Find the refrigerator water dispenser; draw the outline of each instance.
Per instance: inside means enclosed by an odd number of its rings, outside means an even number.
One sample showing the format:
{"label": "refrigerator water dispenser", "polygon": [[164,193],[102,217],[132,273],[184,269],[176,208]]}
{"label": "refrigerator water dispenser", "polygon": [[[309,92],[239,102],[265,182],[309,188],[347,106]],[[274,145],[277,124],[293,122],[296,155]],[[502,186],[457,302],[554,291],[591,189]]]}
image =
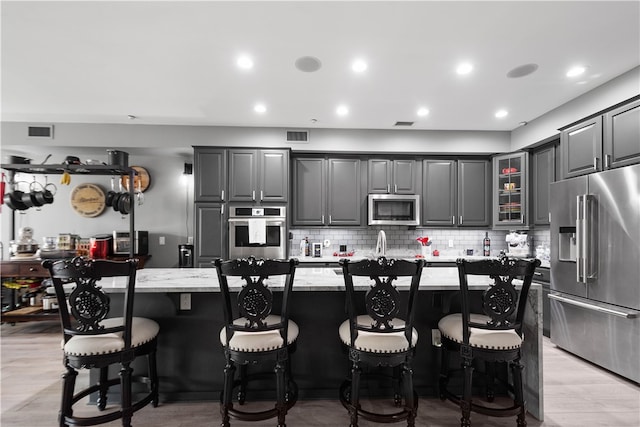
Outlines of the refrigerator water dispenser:
{"label": "refrigerator water dispenser", "polygon": [[561,261],[576,262],[577,256],[576,233],[576,227],[560,227],[558,237],[559,241],[558,248],[558,260]]}

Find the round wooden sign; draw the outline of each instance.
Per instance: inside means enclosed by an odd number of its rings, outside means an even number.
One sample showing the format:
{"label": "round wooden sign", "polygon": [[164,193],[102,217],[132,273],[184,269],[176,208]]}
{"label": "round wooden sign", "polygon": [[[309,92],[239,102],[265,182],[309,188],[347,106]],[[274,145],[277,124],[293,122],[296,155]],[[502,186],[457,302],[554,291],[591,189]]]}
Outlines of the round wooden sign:
{"label": "round wooden sign", "polygon": [[[134,177],[134,191],[145,192],[150,184],[150,176],[148,172],[144,167],[138,166],[131,166],[137,173]],[[129,181],[129,176],[124,174],[121,178],[121,182],[124,188],[128,191],[129,189],[128,185]]]}
{"label": "round wooden sign", "polygon": [[98,185],[87,183],[78,185],[74,188],[71,194],[71,206],[80,216],[92,218],[99,215],[105,210],[105,193]]}

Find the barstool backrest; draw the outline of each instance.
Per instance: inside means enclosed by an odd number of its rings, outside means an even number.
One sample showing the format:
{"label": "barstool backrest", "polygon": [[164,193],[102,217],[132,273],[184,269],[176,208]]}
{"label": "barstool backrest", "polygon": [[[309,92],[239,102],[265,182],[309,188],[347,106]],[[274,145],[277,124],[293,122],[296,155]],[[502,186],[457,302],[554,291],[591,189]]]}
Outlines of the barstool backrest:
{"label": "barstool backrest", "polygon": [[[76,257],[72,259],[54,260],[46,260],[41,264],[49,270],[58,302],[65,343],[75,335],[98,335],[118,332],[122,332],[126,350],[131,347],[131,321],[133,313],[136,274],[138,261],[134,259],[123,261],[97,260],[84,257]],[[109,315],[110,305],[109,296],[103,291],[99,285],[100,280],[106,277],[125,277],[127,281],[123,316],[124,320],[124,325],[113,328],[105,328],[99,323]],[[66,299],[64,286],[72,282],[76,286]]]}
{"label": "barstool backrest", "polygon": [[[245,331],[254,332],[258,331],[279,330],[284,342],[287,342],[290,297],[292,290],[296,267],[298,263],[297,259],[284,260],[258,259],[254,257],[239,259],[225,260],[218,259],[214,261],[220,287],[223,295],[227,345],[235,331]],[[280,322],[273,324],[266,324],[265,319],[271,314],[273,307],[273,294],[265,280],[277,276],[285,276],[280,317]],[[241,289],[237,296],[237,305],[233,305],[227,277],[240,277],[244,282]],[[241,325],[233,322],[240,317],[247,319],[245,324]]]}
{"label": "barstool backrest", "polygon": [[[410,346],[412,342],[413,320],[416,304],[417,292],[424,263],[423,259],[412,261],[382,257],[375,259],[369,259],[353,262],[347,259],[341,259],[339,263],[342,267],[346,290],[347,306],[350,321],[351,341],[353,347],[359,331],[390,333],[403,332]],[[357,322],[356,293],[353,282],[353,276],[369,277],[373,281],[365,295],[365,301],[366,313],[374,320],[370,326],[363,326]],[[398,277],[411,277],[407,302],[403,307],[401,303],[400,295],[394,284]],[[394,325],[391,320],[398,317],[404,320],[404,326]]]}
{"label": "barstool backrest", "polygon": [[[478,260],[472,260],[458,259],[456,262],[458,269],[461,292],[461,308],[463,319],[463,337],[466,345],[469,341],[470,327],[495,330],[504,330],[513,329],[522,337],[522,322],[529,290],[535,270],[541,264],[539,259],[508,258],[505,254],[497,258]],[[483,294],[483,313],[491,319],[485,323],[470,322],[471,309],[469,302],[468,276],[489,276],[490,284]],[[513,279],[522,279],[522,286],[519,293],[513,283]]]}

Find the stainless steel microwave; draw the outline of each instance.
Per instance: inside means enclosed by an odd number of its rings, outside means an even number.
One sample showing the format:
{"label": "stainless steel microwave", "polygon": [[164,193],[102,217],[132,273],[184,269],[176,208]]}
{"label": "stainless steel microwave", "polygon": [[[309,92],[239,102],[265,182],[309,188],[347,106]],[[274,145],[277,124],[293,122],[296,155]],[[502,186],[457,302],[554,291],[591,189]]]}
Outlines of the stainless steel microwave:
{"label": "stainless steel microwave", "polygon": [[420,195],[381,194],[368,194],[368,225],[411,225],[415,226],[420,225]]}
{"label": "stainless steel microwave", "polygon": [[[130,252],[130,233],[127,231],[113,231],[113,253],[117,255],[128,255]],[[147,231],[134,230],[134,255],[147,255],[149,250],[149,235]]]}

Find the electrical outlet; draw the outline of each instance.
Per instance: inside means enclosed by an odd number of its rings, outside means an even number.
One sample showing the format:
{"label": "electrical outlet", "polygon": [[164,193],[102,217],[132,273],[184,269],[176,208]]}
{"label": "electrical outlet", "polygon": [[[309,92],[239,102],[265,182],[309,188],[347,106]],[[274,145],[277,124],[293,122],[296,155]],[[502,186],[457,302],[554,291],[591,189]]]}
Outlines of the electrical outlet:
{"label": "electrical outlet", "polygon": [[159,236],[159,245],[165,245],[166,242],[165,237],[166,236]]}
{"label": "electrical outlet", "polygon": [[180,294],[180,310],[191,310],[191,294],[189,293],[184,293]]}
{"label": "electrical outlet", "polygon": [[448,242],[448,246],[449,248],[453,248],[454,247],[454,243],[453,239],[449,239]]}
{"label": "electrical outlet", "polygon": [[436,347],[441,347],[442,345],[441,338],[441,334],[439,329],[432,329],[432,345]]}
{"label": "electrical outlet", "polygon": [[193,236],[188,236],[187,240],[187,244],[193,244]]}

